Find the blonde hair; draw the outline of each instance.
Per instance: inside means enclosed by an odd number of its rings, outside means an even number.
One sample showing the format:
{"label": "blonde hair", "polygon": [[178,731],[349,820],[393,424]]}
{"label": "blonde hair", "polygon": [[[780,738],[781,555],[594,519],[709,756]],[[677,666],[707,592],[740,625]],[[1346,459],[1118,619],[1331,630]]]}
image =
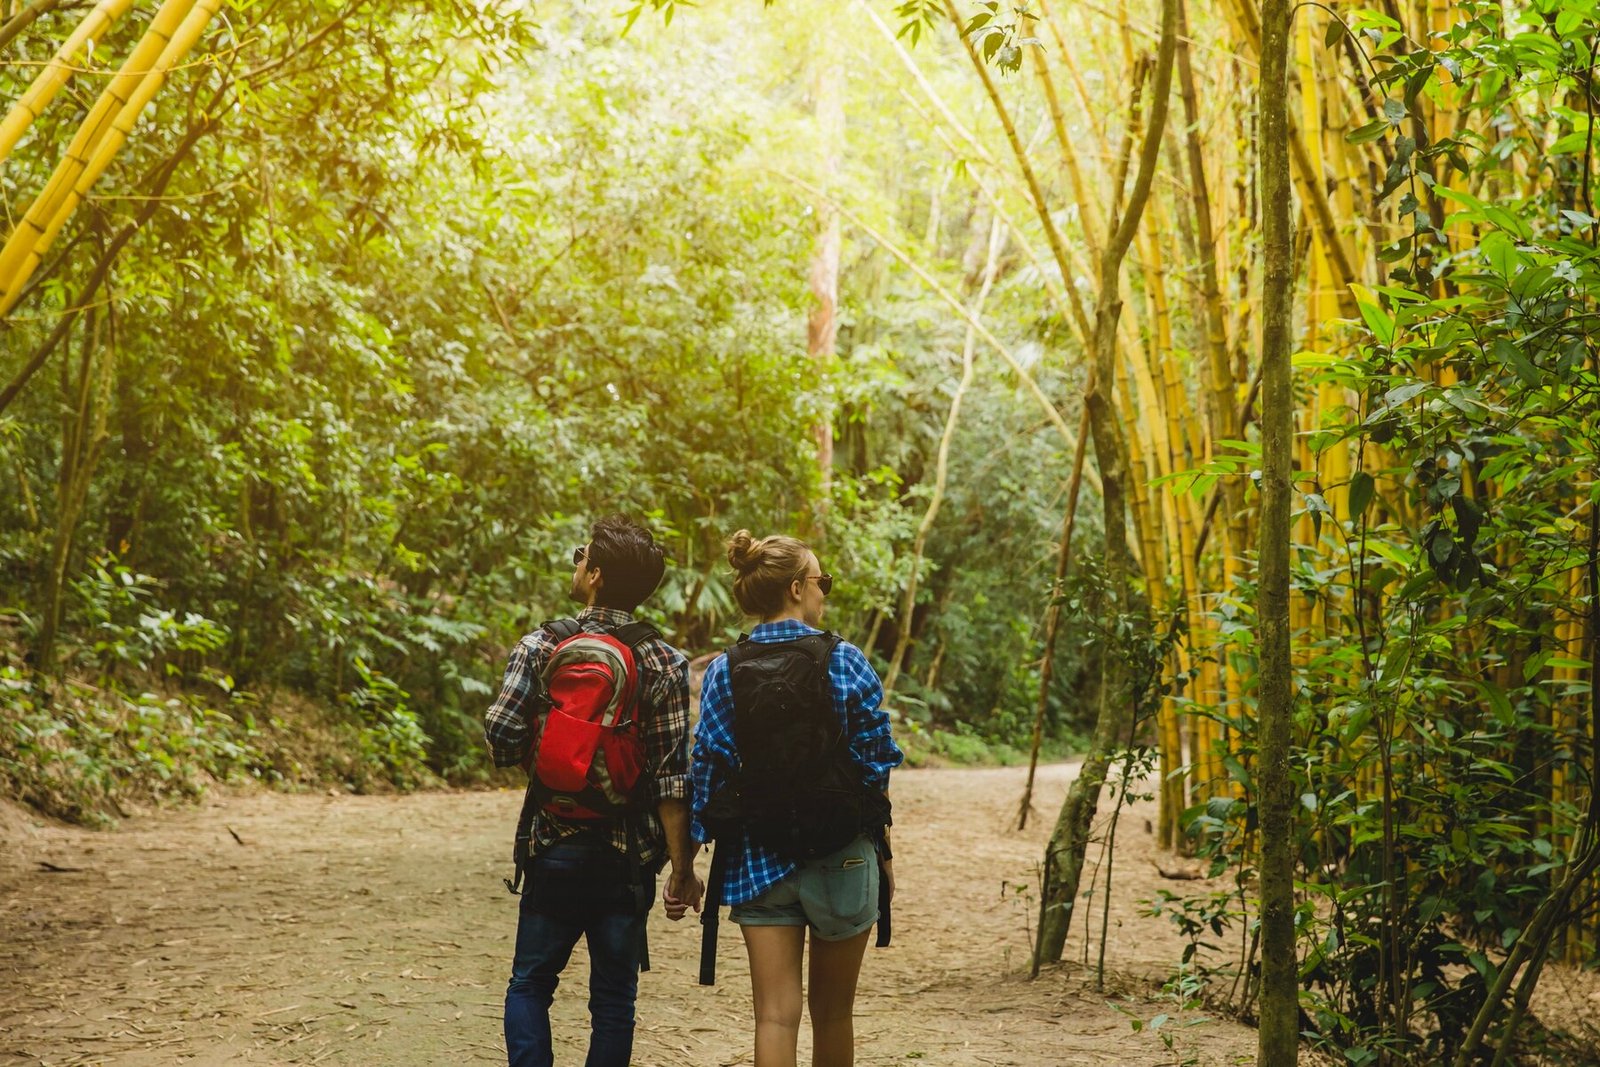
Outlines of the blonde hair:
{"label": "blonde hair", "polygon": [[755,540],[748,530],[741,529],[728,541],[728,560],[735,570],[734,595],[739,606],[748,615],[759,618],[776,614],[784,608],[786,590],[793,581],[807,573],[809,546],[794,537],[777,535]]}

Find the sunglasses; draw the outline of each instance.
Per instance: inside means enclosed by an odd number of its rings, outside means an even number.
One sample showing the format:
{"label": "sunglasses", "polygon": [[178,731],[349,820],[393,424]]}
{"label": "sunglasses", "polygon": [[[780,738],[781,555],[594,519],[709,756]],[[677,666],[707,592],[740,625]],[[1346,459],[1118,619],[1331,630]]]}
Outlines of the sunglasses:
{"label": "sunglasses", "polygon": [[817,576],[807,575],[798,577],[796,580],[807,581],[814,581],[818,582],[820,591],[824,597],[829,595],[833,586],[834,579],[831,574],[822,574]]}
{"label": "sunglasses", "polygon": [[574,567],[581,564],[588,558],[588,546],[579,546],[573,550],[572,560]]}

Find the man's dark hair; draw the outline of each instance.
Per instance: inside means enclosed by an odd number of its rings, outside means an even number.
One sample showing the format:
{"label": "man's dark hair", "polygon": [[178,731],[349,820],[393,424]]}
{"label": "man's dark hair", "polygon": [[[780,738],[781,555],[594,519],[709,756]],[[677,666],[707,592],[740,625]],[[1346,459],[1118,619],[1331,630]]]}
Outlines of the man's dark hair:
{"label": "man's dark hair", "polygon": [[590,529],[589,564],[601,571],[603,582],[597,597],[598,605],[631,612],[654,592],[665,574],[664,549],[654,541],[650,531],[621,514],[613,514],[596,521]]}

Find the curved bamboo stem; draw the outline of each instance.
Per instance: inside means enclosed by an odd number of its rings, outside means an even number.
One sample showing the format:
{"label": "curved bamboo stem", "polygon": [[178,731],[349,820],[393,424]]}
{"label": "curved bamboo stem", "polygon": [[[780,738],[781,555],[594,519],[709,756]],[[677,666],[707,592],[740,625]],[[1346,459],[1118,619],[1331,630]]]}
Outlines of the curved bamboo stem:
{"label": "curved bamboo stem", "polygon": [[[942,505],[948,477],[950,447],[958,424],[963,400],[974,378],[975,367],[974,352],[977,336],[974,326],[969,322],[962,353],[962,373],[951,402],[937,452],[935,480],[929,501],[914,538],[911,555],[911,567],[902,596],[895,647],[883,681],[884,703],[888,703],[898,680],[910,644],[920,568],[926,541]],[[980,315],[994,284],[1000,255],[1004,245],[1005,231],[997,216],[991,222],[987,259],[980,288],[972,302],[971,313],[974,318]]]}
{"label": "curved bamboo stem", "polygon": [[[131,8],[132,0],[101,0],[61,46],[0,123],[0,164],[6,160],[22,136],[56,95],[70,80],[75,71],[73,60],[88,41],[97,41]],[[9,33],[24,16],[19,16],[5,27]],[[16,34],[26,27],[26,23],[15,28]]]}
{"label": "curved bamboo stem", "polygon": [[194,5],[196,0],[166,0],[118,73],[95,102],[48,181],[0,250],[0,316],[11,309],[57,231],[57,215],[74,195],[76,185],[97,157],[99,146],[112,131],[124,108],[134,99],[143,83],[156,75],[155,66]]}

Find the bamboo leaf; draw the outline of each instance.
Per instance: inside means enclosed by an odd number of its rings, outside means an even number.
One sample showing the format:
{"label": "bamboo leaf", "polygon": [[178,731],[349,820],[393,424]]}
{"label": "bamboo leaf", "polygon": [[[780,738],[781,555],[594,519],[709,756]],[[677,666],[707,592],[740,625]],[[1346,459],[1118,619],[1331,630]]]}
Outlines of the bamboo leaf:
{"label": "bamboo leaf", "polygon": [[1462,543],[1469,547],[1474,544],[1485,517],[1483,512],[1469,497],[1459,494],[1451,498],[1451,504],[1456,516],[1458,530]]}
{"label": "bamboo leaf", "polygon": [[1352,478],[1349,485],[1349,500],[1350,520],[1355,521],[1362,517],[1373,498],[1375,483],[1371,475],[1364,471],[1358,471]]}
{"label": "bamboo leaf", "polygon": [[1508,280],[1513,277],[1520,262],[1520,258],[1514,243],[1508,235],[1501,231],[1497,230],[1485,234],[1480,244],[1479,249],[1495,273]]}
{"label": "bamboo leaf", "polygon": [[1363,319],[1376,339],[1384,345],[1392,345],[1395,335],[1395,319],[1376,302],[1358,298],[1358,307]]}
{"label": "bamboo leaf", "polygon": [[1364,144],[1378,140],[1390,127],[1390,122],[1380,119],[1365,124],[1346,134],[1346,142],[1353,144]]}
{"label": "bamboo leaf", "polygon": [[1572,132],[1558,139],[1548,150],[1552,155],[1572,154],[1584,151],[1589,142],[1588,130]]}
{"label": "bamboo leaf", "polygon": [[1520,350],[1517,345],[1509,340],[1503,338],[1496,341],[1493,346],[1494,356],[1512,369],[1529,388],[1539,388],[1542,383],[1542,377],[1538,369]]}

